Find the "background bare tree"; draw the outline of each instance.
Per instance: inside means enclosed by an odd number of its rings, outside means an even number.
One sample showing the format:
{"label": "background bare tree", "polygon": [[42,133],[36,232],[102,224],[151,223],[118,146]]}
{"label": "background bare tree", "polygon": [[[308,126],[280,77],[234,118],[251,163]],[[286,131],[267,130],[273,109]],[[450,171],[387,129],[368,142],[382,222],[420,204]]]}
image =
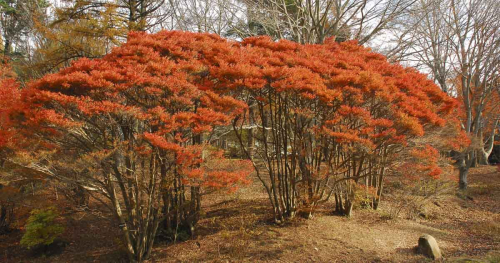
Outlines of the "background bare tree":
{"label": "background bare tree", "polygon": [[452,54],[452,41],[447,41],[450,35],[452,30],[448,25],[446,20],[442,19],[444,13],[449,7],[445,2],[432,0],[420,0],[413,5],[407,16],[400,18],[394,27],[390,29],[389,39],[390,44],[383,51],[386,55],[394,61],[402,61],[409,62],[409,64],[429,73],[433,77],[434,81],[440,85],[443,91],[448,92],[448,82],[453,73],[450,58]]}
{"label": "background bare tree", "polygon": [[248,9],[247,11],[249,29],[248,34],[266,34],[282,39],[288,39],[303,43],[322,43],[326,37],[335,36],[339,40],[357,39],[361,44],[365,44],[390,27],[397,18],[405,14],[416,0],[288,0],[243,0]]}
{"label": "background bare tree", "polygon": [[4,55],[11,55],[16,54],[20,55],[26,51],[27,39],[31,30],[33,29],[33,19],[43,14],[44,10],[47,5],[45,1],[37,0],[0,0],[0,27],[3,44],[2,50]]}
{"label": "background bare tree", "polygon": [[[169,24],[174,29],[178,29],[195,32],[209,32],[224,36],[233,35],[237,36],[234,30],[238,24],[240,24],[244,16],[241,10],[242,10],[244,6],[236,1],[230,0],[170,0],[169,4],[172,11],[173,22]],[[169,27],[169,25],[163,27]]]}
{"label": "background bare tree", "polygon": [[498,17],[500,10],[500,2],[496,1],[472,0],[473,1],[455,0],[438,1],[430,0],[420,0],[406,19],[394,30],[395,44],[387,52],[393,59],[407,62],[429,72],[444,91],[459,98],[463,104],[463,113],[462,126],[473,142],[469,148],[459,154],[460,187],[464,190],[467,186],[467,176],[469,169],[480,156],[485,164],[490,152],[490,147],[498,121],[498,110],[491,112],[491,105],[499,88],[498,81],[498,75],[500,67],[500,21]]}

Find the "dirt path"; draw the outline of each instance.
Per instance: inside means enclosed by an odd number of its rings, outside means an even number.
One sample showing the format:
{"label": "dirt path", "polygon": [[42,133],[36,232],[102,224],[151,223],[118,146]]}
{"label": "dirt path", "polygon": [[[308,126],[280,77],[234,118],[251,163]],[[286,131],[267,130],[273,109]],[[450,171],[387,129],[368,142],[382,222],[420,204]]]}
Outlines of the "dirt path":
{"label": "dirt path", "polygon": [[[431,203],[427,208],[428,219],[420,218],[416,220],[387,218],[387,210],[394,200],[387,198],[378,212],[366,209],[356,210],[353,217],[349,218],[333,215],[328,209],[321,211],[311,220],[299,219],[280,227],[272,224],[267,197],[258,180],[234,194],[220,193],[205,197],[202,219],[199,223],[196,238],[188,241],[174,244],[157,244],[150,262],[425,262],[429,260],[414,253],[414,248],[420,235],[427,233],[433,235],[437,239],[447,262],[472,262],[464,259],[483,259],[475,262],[500,262],[500,238],[500,174],[495,167],[474,168],[470,176],[470,188],[468,193],[460,194],[453,193],[443,197],[436,203]],[[17,246],[22,232],[0,237],[0,262],[125,262],[120,253],[120,242],[116,226],[104,216],[98,213],[88,214],[82,212],[65,214],[67,230],[64,237],[70,244],[61,254],[47,258],[32,258],[26,250]]]}
{"label": "dirt path", "polygon": [[417,262],[428,261],[423,256],[413,253],[418,239],[422,234],[431,234],[437,239],[445,257],[445,261],[452,262],[468,259],[481,259],[485,262],[500,262],[500,257],[491,259],[488,255],[500,250],[500,175],[495,167],[481,167],[473,170],[470,176],[470,189],[465,195],[450,194],[441,198],[439,202],[430,204],[427,208],[427,212],[432,215],[430,219],[409,220],[405,219],[385,219],[384,204],[379,211],[357,210],[352,218],[329,215],[319,215],[309,220],[299,220],[283,227],[278,227],[266,221],[270,217],[265,196],[257,184],[245,189],[237,196],[226,197],[218,196],[219,205],[207,208],[205,217],[200,223],[200,231],[197,239],[165,247],[158,247],[154,254],[155,262],[343,262]]}

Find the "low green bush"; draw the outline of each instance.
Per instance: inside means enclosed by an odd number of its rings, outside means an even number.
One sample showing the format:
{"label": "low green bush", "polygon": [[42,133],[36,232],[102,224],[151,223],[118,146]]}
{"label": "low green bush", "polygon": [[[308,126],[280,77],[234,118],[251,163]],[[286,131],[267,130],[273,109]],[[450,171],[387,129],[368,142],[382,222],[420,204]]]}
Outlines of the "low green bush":
{"label": "low green bush", "polygon": [[61,235],[64,231],[64,227],[61,225],[56,223],[55,220],[59,215],[57,211],[54,207],[50,207],[45,209],[35,209],[31,211],[31,215],[28,220],[25,226],[26,231],[21,240],[21,245],[29,249],[33,247],[42,246],[47,246],[53,243],[55,239]]}

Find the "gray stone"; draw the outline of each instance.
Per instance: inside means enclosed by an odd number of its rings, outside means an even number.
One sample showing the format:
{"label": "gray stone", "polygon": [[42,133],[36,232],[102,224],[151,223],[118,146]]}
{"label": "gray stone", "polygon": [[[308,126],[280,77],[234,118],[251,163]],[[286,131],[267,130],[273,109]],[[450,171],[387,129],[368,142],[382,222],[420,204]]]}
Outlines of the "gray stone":
{"label": "gray stone", "polygon": [[435,239],[435,238],[427,234],[426,234],[422,236],[421,236],[418,241],[418,252],[426,256],[435,260],[443,258],[442,257],[442,255],[436,240]]}

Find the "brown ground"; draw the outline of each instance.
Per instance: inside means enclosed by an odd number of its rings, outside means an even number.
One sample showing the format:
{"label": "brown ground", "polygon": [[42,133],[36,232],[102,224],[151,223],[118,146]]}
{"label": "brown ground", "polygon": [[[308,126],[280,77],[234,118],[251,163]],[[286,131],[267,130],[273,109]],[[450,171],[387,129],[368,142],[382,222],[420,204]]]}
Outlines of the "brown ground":
{"label": "brown ground", "polygon": [[[388,196],[379,211],[358,208],[352,218],[348,218],[332,215],[327,208],[310,220],[298,219],[284,226],[276,226],[269,221],[271,217],[267,197],[257,181],[233,194],[214,194],[205,198],[203,219],[199,222],[196,239],[169,245],[163,244],[157,245],[150,262],[356,262],[425,262],[429,260],[414,253],[414,248],[420,235],[425,233],[433,235],[437,239],[447,262],[500,262],[500,174],[496,167],[473,168],[469,177],[470,187],[466,194],[453,192],[428,205],[425,210],[425,219],[421,217],[415,220],[401,218],[391,219],[387,212],[396,202]],[[121,244],[117,228],[95,204],[92,212],[67,211],[63,214],[66,227],[66,232],[62,238],[70,243],[62,253],[47,258],[31,256],[27,250],[19,247],[19,242],[22,232],[15,232],[6,236],[0,236],[0,262],[125,262],[120,250]]]}

